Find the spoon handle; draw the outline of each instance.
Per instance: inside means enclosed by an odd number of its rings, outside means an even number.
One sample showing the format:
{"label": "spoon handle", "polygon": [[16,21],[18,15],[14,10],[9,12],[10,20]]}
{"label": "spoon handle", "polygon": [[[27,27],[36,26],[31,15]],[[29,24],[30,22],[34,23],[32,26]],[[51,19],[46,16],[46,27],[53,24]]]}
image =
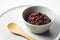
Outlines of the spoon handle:
{"label": "spoon handle", "polygon": [[29,40],[35,40],[35,39],[27,34],[23,33],[23,35],[21,35]]}

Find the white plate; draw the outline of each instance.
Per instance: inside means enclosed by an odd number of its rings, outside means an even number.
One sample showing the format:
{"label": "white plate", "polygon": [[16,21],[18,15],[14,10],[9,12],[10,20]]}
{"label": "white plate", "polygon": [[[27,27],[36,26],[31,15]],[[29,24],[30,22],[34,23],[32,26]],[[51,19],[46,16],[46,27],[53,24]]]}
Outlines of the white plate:
{"label": "white plate", "polygon": [[[36,40],[54,40],[52,39],[53,37],[51,35],[53,35],[54,33],[56,33],[56,32],[54,32],[55,29],[53,27],[55,24],[54,24],[51,26],[51,32],[47,32],[43,34],[37,35],[30,32],[30,30],[27,27],[23,21],[23,19],[22,19],[22,13],[27,8],[31,6],[26,5],[25,6],[19,6],[19,7],[16,7],[11,9],[3,13],[2,15],[0,16],[0,40],[27,40],[24,38],[20,36],[18,36],[11,33],[10,31],[8,30],[7,25],[8,25],[8,23],[12,22],[17,23],[25,32],[26,33],[32,36],[32,37],[34,37]],[[46,34],[48,34],[47,36]],[[57,32],[58,33],[58,32]],[[51,34],[50,34],[51,33]],[[56,35],[56,34],[55,34]],[[44,36],[45,35],[45,36]]]}

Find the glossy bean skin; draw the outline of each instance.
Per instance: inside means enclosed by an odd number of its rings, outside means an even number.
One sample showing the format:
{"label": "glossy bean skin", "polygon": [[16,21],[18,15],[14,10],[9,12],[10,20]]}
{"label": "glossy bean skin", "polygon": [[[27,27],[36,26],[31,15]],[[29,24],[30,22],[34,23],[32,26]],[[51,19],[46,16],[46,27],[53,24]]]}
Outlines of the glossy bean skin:
{"label": "glossy bean skin", "polygon": [[28,22],[31,24],[38,25],[42,25],[47,24],[51,22],[51,20],[46,14],[42,14],[41,12],[37,13],[32,13],[28,16],[27,21]]}

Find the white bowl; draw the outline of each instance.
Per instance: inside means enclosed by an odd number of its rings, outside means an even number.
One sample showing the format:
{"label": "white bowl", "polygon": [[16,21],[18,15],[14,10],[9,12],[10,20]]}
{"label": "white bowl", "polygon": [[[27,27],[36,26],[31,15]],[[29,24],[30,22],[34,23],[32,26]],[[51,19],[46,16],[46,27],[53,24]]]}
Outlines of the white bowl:
{"label": "white bowl", "polygon": [[[22,16],[24,21],[29,28],[33,33],[42,33],[48,30],[53,22],[54,18],[54,14],[52,10],[46,7],[42,6],[33,6],[29,7],[23,11],[23,12]],[[31,13],[33,13],[34,12],[40,12],[47,15],[51,20],[51,22],[47,24],[43,25],[34,25],[27,22],[26,19]]]}

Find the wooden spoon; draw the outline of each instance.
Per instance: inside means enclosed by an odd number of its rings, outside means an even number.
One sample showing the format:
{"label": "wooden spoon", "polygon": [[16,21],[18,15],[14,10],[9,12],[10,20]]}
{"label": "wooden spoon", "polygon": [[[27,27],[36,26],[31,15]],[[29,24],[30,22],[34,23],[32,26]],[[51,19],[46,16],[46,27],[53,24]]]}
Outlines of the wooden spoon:
{"label": "wooden spoon", "polygon": [[29,40],[36,40],[34,38],[25,33],[24,32],[17,24],[13,23],[9,23],[8,25],[8,29],[13,33],[20,35],[28,39]]}

